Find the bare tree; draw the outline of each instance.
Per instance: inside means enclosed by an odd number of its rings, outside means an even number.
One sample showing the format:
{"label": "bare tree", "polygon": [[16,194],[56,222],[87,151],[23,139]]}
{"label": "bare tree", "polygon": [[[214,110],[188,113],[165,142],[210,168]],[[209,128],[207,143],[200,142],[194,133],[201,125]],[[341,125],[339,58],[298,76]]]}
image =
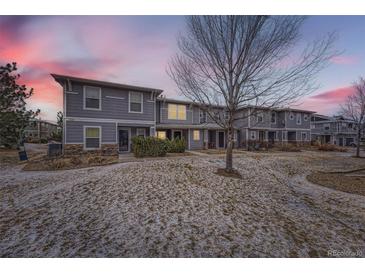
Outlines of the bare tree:
{"label": "bare tree", "polygon": [[347,118],[353,121],[356,127],[357,132],[356,151],[356,157],[360,157],[360,144],[361,134],[364,130],[365,124],[365,79],[361,77],[358,81],[354,83],[355,93],[347,97],[347,101],[341,106],[341,114]]}
{"label": "bare tree", "polygon": [[[333,50],[334,34],[327,34],[324,38],[307,45],[298,54],[298,48],[293,47],[300,41],[299,30],[305,18],[297,16],[191,16],[186,18],[186,34],[178,36],[178,45],[180,52],[171,59],[168,69],[168,73],[184,96],[193,101],[201,104],[201,108],[219,125],[227,132],[226,172],[233,172],[232,156],[234,123],[239,119],[247,118],[237,112],[245,106],[276,107],[287,105],[318,88],[312,80],[322,68],[326,65],[328,60],[336,54]],[[225,107],[225,115],[217,115],[217,109],[211,105],[220,105]]]}

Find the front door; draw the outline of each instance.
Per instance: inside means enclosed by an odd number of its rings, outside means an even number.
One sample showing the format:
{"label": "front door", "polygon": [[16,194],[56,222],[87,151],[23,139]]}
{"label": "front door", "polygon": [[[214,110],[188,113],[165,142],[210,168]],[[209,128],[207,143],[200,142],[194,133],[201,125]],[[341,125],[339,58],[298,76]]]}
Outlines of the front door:
{"label": "front door", "polygon": [[218,131],[218,144],[219,148],[224,148],[224,132],[220,131],[219,133]]}
{"label": "front door", "polygon": [[121,129],[120,131],[119,129],[119,151],[124,152],[130,151],[129,150],[129,130],[125,129]]}
{"label": "front door", "polygon": [[182,139],[182,135],[181,131],[174,131],[173,136],[174,139]]}

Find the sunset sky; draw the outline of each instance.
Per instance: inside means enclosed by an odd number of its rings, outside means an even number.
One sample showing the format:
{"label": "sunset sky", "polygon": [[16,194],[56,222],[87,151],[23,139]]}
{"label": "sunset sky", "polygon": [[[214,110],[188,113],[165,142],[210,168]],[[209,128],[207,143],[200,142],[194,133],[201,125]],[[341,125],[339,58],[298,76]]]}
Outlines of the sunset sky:
{"label": "sunset sky", "polygon": [[[43,119],[55,120],[56,112],[62,109],[62,95],[60,86],[51,78],[50,73],[66,74],[76,76],[163,89],[166,96],[171,97],[179,96],[175,85],[166,73],[166,65],[171,56],[177,51],[176,40],[177,34],[184,29],[184,17],[178,16],[0,16],[0,64],[5,64],[14,61],[18,63],[19,71],[22,75],[21,82],[35,89],[35,94],[29,103],[31,108],[41,108]],[[339,104],[352,92],[351,83],[359,77],[365,75],[365,16],[311,16],[305,23],[302,29],[303,40],[310,41],[319,37],[323,34],[336,30],[339,36],[336,48],[343,51],[342,55],[332,59],[330,65],[318,75],[317,82],[321,85],[318,90],[304,99],[302,104],[296,107],[317,111],[318,113],[331,115],[337,113]]]}

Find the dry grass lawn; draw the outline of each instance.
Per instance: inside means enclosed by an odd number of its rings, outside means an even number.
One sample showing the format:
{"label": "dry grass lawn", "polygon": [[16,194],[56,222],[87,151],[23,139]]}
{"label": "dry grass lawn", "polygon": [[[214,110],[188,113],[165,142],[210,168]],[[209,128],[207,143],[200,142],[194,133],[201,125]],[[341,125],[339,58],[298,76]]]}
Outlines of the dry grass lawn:
{"label": "dry grass lawn", "polygon": [[63,171],[22,171],[22,166],[7,165],[0,168],[0,257],[323,257],[334,256],[331,251],[345,252],[345,257],[365,256],[365,197],[331,189],[307,182],[306,176],[313,172],[326,172],[365,167],[364,159],[357,159],[337,153],[304,152],[298,153],[260,153],[246,152],[235,155],[234,164],[240,175],[237,179],[214,173],[224,166],[224,155],[181,157],[171,157],[134,163],[121,163],[113,165]]}

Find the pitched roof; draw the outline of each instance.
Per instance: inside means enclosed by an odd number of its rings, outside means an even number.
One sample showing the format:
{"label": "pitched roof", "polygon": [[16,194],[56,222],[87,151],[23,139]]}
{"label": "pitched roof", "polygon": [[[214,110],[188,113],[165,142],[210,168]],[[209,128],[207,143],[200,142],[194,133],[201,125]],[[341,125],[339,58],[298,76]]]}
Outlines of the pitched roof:
{"label": "pitched roof", "polygon": [[68,80],[80,82],[90,84],[105,86],[109,87],[113,87],[132,90],[150,92],[155,92],[159,94],[163,92],[163,90],[159,89],[145,87],[129,85],[111,82],[98,80],[84,78],[71,76],[67,75],[63,75],[51,73],[51,75],[56,81],[60,83],[60,81],[64,80]]}

